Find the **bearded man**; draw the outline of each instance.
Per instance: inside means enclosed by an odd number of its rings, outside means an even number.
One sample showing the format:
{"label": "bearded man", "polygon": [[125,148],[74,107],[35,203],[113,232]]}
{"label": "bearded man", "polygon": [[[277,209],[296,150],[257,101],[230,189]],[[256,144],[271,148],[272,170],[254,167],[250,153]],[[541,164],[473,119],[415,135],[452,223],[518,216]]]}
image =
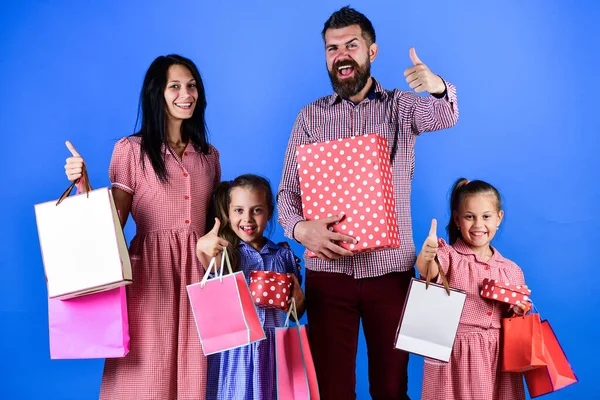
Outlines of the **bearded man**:
{"label": "bearded man", "polygon": [[[299,112],[288,143],[278,195],[278,217],[286,236],[294,239],[318,257],[305,257],[307,271],[305,289],[309,336],[322,400],[355,400],[355,374],[359,327],[362,321],[367,348],[370,394],[373,399],[407,399],[407,375],[408,353],[393,349],[394,339],[411,278],[415,276],[414,268],[416,256],[412,234],[410,196],[415,163],[414,144],[418,134],[452,127],[459,119],[455,87],[432,72],[418,57],[413,47],[408,52],[413,65],[403,72],[407,82],[414,91],[386,90],[370,74],[370,66],[378,54],[374,28],[368,18],[350,7],[344,7],[332,14],[325,23],[322,35],[324,41],[327,67],[334,93],[310,103]],[[355,238],[331,231],[330,226],[339,222],[345,216],[339,215],[308,221],[303,216],[300,186],[295,154],[298,145],[375,133],[387,139],[390,150],[400,248],[355,254],[340,246],[339,242],[356,243]],[[423,97],[417,93],[429,93]]]}

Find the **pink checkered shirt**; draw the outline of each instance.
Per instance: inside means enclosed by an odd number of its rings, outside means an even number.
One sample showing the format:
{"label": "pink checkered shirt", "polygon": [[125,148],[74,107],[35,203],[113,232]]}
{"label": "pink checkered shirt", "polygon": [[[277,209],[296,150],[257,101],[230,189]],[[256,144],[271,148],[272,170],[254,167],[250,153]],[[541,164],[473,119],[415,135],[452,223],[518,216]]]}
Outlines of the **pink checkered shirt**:
{"label": "pink checkered shirt", "polygon": [[387,91],[373,78],[373,88],[367,98],[357,105],[334,94],[319,99],[303,108],[296,119],[286,151],[281,181],[277,196],[279,221],[287,237],[293,238],[293,229],[298,222],[305,220],[303,216],[295,152],[299,145],[374,133],[386,138],[392,155],[392,170],[400,244],[399,248],[360,254],[327,262],[317,258],[305,258],[307,268],[312,270],[348,274],[358,279],[379,276],[392,272],[405,271],[412,269],[416,259],[415,247],[413,241],[410,208],[411,182],[414,174],[415,159],[414,146],[416,137],[421,133],[450,128],[457,122],[458,114],[456,88],[446,81],[447,95],[440,99],[397,89]]}

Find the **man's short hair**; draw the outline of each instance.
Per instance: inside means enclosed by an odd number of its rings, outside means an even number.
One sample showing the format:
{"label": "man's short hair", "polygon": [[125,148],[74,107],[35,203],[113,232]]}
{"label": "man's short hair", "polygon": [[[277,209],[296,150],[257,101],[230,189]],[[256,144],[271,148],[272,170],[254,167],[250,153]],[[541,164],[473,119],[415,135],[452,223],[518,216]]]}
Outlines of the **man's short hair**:
{"label": "man's short hair", "polygon": [[325,39],[325,34],[328,29],[339,29],[354,25],[359,25],[361,29],[363,38],[366,40],[369,45],[376,42],[376,37],[375,31],[371,22],[365,15],[348,6],[346,6],[333,13],[325,23],[322,32],[322,38]]}

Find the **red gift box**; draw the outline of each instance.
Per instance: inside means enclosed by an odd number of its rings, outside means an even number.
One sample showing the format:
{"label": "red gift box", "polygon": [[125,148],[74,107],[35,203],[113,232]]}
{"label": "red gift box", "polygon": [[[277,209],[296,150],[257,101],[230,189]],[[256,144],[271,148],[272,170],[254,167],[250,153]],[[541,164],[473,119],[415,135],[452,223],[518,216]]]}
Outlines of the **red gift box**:
{"label": "red gift box", "polygon": [[250,283],[249,288],[255,305],[264,308],[276,309],[288,311],[288,302],[291,292],[292,281],[289,274],[266,271],[250,271]]}
{"label": "red gift box", "polygon": [[515,285],[485,278],[482,283],[482,288],[480,294],[482,297],[514,305],[524,303],[529,307],[529,297],[532,291],[525,285]]}
{"label": "red gift box", "polygon": [[[386,139],[374,134],[297,146],[296,156],[302,200],[303,214],[306,220],[315,220],[343,213],[345,217],[338,223],[332,226],[330,230],[354,237],[358,244],[337,243],[342,247],[356,253],[387,248],[399,248],[399,243],[395,199],[393,190],[389,148]],[[315,256],[310,251],[308,256]]]}

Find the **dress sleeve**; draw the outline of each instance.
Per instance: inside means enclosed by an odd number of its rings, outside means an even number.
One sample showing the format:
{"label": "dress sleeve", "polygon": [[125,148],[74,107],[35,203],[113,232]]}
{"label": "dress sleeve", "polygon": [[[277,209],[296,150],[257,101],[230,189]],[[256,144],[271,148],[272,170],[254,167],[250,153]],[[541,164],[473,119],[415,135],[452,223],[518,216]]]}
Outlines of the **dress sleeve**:
{"label": "dress sleeve", "polygon": [[215,158],[215,179],[213,183],[213,191],[214,191],[221,180],[221,171],[220,158],[220,154],[218,150],[213,146],[211,146],[211,152],[214,154]]}
{"label": "dress sleeve", "polygon": [[109,168],[109,178],[112,186],[127,192],[133,195],[136,190],[136,173],[138,166],[138,161],[134,152],[133,146],[131,142],[128,138],[123,138],[115,144]]}
{"label": "dress sleeve", "polygon": [[517,285],[522,285],[526,284],[524,274],[521,268],[515,263],[511,261],[512,267],[512,272],[511,270],[513,276],[511,280],[511,283],[513,283]]}

